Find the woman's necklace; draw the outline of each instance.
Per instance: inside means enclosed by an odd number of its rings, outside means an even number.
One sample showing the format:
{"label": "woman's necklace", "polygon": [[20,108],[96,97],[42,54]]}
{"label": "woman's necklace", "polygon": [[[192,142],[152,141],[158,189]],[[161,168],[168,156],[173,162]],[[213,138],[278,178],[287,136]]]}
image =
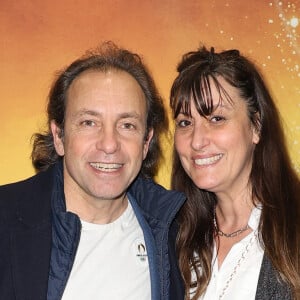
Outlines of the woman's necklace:
{"label": "woman's necklace", "polygon": [[216,219],[216,209],[214,209],[214,215],[213,219],[215,231],[218,234],[216,235],[223,236],[229,238],[235,237],[245,231],[249,228],[249,227],[248,223],[246,226],[231,233],[226,233],[219,229]]}

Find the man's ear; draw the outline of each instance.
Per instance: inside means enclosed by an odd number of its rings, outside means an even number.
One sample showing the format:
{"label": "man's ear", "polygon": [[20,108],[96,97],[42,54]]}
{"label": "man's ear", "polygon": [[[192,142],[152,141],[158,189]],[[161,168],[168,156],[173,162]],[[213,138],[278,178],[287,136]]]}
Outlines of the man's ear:
{"label": "man's ear", "polygon": [[63,156],[64,156],[64,150],[63,137],[63,133],[61,128],[59,127],[58,126],[54,120],[51,120],[50,127],[51,125],[51,131],[53,136],[54,146],[56,151],[58,155]]}
{"label": "man's ear", "polygon": [[145,139],[144,144],[143,155],[143,159],[145,159],[147,155],[149,148],[150,143],[152,139],[154,131],[153,128],[151,128],[148,133],[148,134]]}

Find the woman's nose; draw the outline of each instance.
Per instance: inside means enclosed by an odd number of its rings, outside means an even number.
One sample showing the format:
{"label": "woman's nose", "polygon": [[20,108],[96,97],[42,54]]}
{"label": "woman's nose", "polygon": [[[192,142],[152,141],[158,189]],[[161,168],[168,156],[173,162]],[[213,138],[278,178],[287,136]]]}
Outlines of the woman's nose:
{"label": "woman's nose", "polygon": [[200,122],[195,124],[194,128],[193,129],[191,141],[191,146],[194,150],[198,151],[200,150],[209,144],[209,129],[206,125],[205,127],[205,120],[203,120]]}

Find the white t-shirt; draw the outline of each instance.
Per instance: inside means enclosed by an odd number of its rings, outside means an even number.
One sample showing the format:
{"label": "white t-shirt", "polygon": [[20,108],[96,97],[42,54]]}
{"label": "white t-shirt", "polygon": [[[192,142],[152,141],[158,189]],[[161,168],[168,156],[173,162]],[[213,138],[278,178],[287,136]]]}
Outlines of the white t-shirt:
{"label": "white t-shirt", "polygon": [[260,269],[264,253],[264,251],[258,242],[257,233],[261,212],[261,208],[254,208],[249,219],[248,224],[253,230],[250,234],[234,245],[230,250],[219,269],[216,257],[216,246],[214,249],[212,264],[212,276],[206,291],[199,299],[200,300],[251,300],[255,299],[256,292]]}
{"label": "white t-shirt", "polygon": [[82,228],[80,241],[72,270],[63,295],[62,300],[90,300],[103,299],[118,300],[122,299],[141,300],[147,300],[151,299],[151,289],[150,278],[147,254],[143,233],[129,202],[125,211],[118,219],[111,223],[102,225],[90,223],[82,221]]}

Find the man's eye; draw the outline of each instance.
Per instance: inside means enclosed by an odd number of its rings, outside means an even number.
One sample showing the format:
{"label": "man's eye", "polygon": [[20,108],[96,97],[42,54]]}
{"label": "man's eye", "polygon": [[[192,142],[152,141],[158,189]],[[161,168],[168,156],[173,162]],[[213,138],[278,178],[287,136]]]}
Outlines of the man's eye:
{"label": "man's eye", "polygon": [[95,122],[91,120],[85,120],[80,123],[84,126],[90,127],[93,126],[95,126]]}
{"label": "man's eye", "polygon": [[136,127],[134,124],[130,123],[125,123],[121,126],[125,129],[135,129]]}

